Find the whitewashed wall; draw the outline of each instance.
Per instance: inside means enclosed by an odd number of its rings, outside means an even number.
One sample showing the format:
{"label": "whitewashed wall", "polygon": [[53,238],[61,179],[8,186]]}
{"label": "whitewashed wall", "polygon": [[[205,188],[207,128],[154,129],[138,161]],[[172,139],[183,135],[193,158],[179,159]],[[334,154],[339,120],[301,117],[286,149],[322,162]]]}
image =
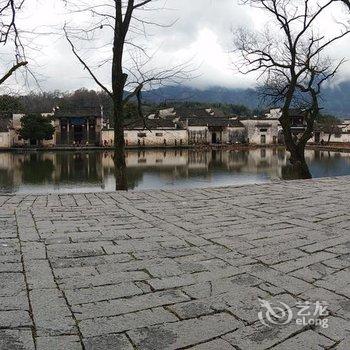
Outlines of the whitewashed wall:
{"label": "whitewashed wall", "polygon": [[[189,126],[188,129],[189,138],[189,142],[193,144],[212,144],[212,135],[214,132],[211,132],[208,127],[204,126]],[[236,135],[241,134],[246,134],[245,128],[233,127],[228,127],[220,133],[220,131],[216,132],[217,142],[226,143],[231,143],[231,133],[235,133]]]}
{"label": "whitewashed wall", "polygon": [[[332,134],[330,140],[331,143],[350,143],[350,133],[343,133],[338,136]],[[320,135],[320,141],[322,140],[326,143],[328,142],[329,138],[329,134],[327,133],[321,132]],[[307,142],[310,143],[315,143],[315,137],[313,137]]]}
{"label": "whitewashed wall", "polygon": [[[182,140],[182,145],[188,145],[188,135],[186,130],[173,130],[169,129],[169,130],[126,130],[124,133],[125,141],[128,146],[138,146],[140,140],[141,145],[148,146],[164,146],[164,140],[166,140],[166,146],[175,146],[175,142],[179,146]],[[114,130],[102,130],[102,145],[104,145],[106,140],[108,145],[112,145],[114,141]],[[141,135],[146,135],[142,138]]]}
{"label": "whitewashed wall", "polygon": [[10,148],[12,145],[12,141],[11,132],[0,132],[0,148]]}

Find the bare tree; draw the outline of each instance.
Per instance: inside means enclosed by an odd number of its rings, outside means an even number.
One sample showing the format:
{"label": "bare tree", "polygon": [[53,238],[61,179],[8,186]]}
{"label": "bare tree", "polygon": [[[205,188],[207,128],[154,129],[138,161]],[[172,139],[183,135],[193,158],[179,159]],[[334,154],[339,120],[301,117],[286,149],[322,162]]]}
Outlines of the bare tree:
{"label": "bare tree", "polygon": [[[132,100],[137,102],[139,118],[143,118],[142,105],[142,90],[161,85],[164,81],[172,82],[187,78],[188,71],[185,64],[181,64],[159,70],[152,68],[151,60],[155,54],[148,54],[143,42],[137,39],[142,35],[146,40],[148,26],[168,27],[168,25],[160,24],[146,18],[142,14],[155,10],[155,5],[159,0],[104,0],[93,4],[74,1],[64,1],[68,4],[74,3],[76,13],[90,13],[91,17],[96,19],[93,24],[85,28],[74,29],[70,26],[66,25],[64,29],[66,37],[75,56],[99,87],[106,92],[113,102],[113,115],[114,137],[117,189],[126,189],[125,164],[125,157],[124,153],[125,143],[124,137],[125,105]],[[95,40],[98,33],[104,29],[112,33],[108,40],[99,45],[100,49],[111,48],[112,55],[101,62],[96,66],[88,62],[88,57],[80,53],[75,44],[75,40],[84,40],[91,43]],[[103,82],[98,76],[98,69],[106,64],[111,64],[111,81],[107,83]]]}
{"label": "bare tree", "polygon": [[[20,68],[27,65],[28,63],[25,58],[24,47],[21,41],[19,31],[17,27],[16,16],[18,12],[22,10],[24,4],[24,0],[0,0],[0,43],[4,46],[13,46],[14,52],[14,57],[15,58],[11,59],[12,63],[12,67],[6,69],[6,70],[0,77],[0,86],[4,83]],[[8,63],[5,59],[2,63],[5,67]]]}
{"label": "bare tree", "polygon": [[[340,1],[336,0],[243,0],[244,3],[263,10],[268,14],[274,27],[273,31],[268,24],[262,33],[252,33],[243,29],[238,30],[235,36],[235,45],[241,56],[241,60],[238,64],[240,71],[245,74],[255,72],[260,73],[259,78],[264,81],[261,91],[265,99],[269,100],[271,104],[281,106],[281,115],[280,120],[283,130],[286,147],[291,154],[291,163],[300,170],[300,177],[311,177],[305,159],[305,146],[313,134],[315,120],[320,113],[320,97],[322,86],[335,75],[343,61],[335,63],[324,53],[330,46],[350,33],[348,25],[338,22],[339,32],[331,36],[320,32],[317,26],[324,14],[330,13],[331,8],[335,8]],[[290,110],[294,106],[304,111],[306,125],[302,132],[293,130]]]}

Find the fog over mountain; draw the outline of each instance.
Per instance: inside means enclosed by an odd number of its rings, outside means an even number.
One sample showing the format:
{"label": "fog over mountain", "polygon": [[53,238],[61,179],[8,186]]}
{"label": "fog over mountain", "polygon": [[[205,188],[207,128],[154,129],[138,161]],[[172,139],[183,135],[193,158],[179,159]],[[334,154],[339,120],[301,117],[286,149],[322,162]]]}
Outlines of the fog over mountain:
{"label": "fog over mountain", "polygon": [[[241,104],[253,109],[264,109],[270,107],[263,103],[259,97],[255,89],[212,87],[204,89],[197,89],[185,86],[174,86],[170,87],[165,87],[155,90],[144,92],[143,96],[145,100],[158,103],[166,102],[170,106],[172,101],[188,101],[214,103],[222,103]],[[321,105],[324,110],[323,112],[335,115],[342,118],[350,118],[350,80],[339,84],[333,87],[325,88],[322,97]]]}
{"label": "fog over mountain", "polygon": [[[199,89],[213,91],[217,89],[208,89],[207,86],[221,86],[233,91],[255,86],[258,74],[243,75],[236,70],[238,55],[234,50],[234,31],[240,28],[259,32],[266,27],[266,23],[271,23],[271,18],[263,11],[247,5],[242,5],[243,1],[237,0],[160,0],[155,2],[157,10],[141,12],[149,23],[174,24],[170,26],[147,26],[147,36],[140,35],[137,44],[144,48],[152,56],[147,69],[159,70],[189,61],[195,70],[192,79],[183,83]],[[30,43],[27,54],[30,59],[30,67],[40,83],[40,91],[73,91],[83,86],[89,89],[99,89],[87,71],[74,56],[62,30],[66,22],[78,28],[92,21],[92,17],[70,12],[67,7],[67,3],[72,3],[76,1],[39,0],[25,0],[24,10],[17,15],[18,25]],[[101,37],[102,42],[97,46],[88,40],[73,40],[80,52],[88,61],[101,81],[109,87],[111,66],[109,59],[110,49],[103,49],[104,45],[110,38],[109,27]],[[347,13],[339,3],[322,18],[323,23],[327,23],[327,32],[332,33],[338,28],[337,22],[347,20]],[[36,82],[31,80],[28,87],[18,76],[8,82],[8,90],[2,85],[2,93],[17,92],[24,94],[37,89]],[[331,47],[330,55],[335,64],[342,59],[349,57],[349,38],[344,38]],[[350,80],[350,61],[346,59],[335,79]],[[80,0],[76,3],[96,4],[109,2],[100,0]],[[130,68],[129,64],[132,60],[125,59],[125,68]],[[9,58],[5,55],[5,63]]]}

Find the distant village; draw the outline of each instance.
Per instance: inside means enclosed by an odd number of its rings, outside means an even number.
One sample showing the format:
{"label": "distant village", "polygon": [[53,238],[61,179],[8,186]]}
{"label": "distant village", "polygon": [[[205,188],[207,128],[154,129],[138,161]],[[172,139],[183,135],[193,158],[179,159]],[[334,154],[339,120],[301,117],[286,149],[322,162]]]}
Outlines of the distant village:
{"label": "distant village", "polygon": [[[149,114],[143,119],[126,123],[124,134],[126,147],[177,147],[209,145],[274,145],[283,144],[283,132],[279,120],[281,113],[279,109],[273,109],[259,116],[227,116],[218,108],[197,108],[175,107],[173,108],[160,109],[155,113]],[[112,147],[114,143],[114,132],[108,118],[104,116],[103,109],[86,108],[78,111],[66,111],[58,109],[50,113],[42,113],[44,117],[50,118],[54,131],[52,139],[43,141],[41,147]],[[0,149],[29,146],[29,141],[20,138],[21,119],[25,114],[12,114],[7,123],[0,124]],[[313,137],[309,142],[316,144],[329,142],[336,143],[350,143],[350,120],[343,120],[332,132],[316,126]],[[299,110],[291,110],[290,115],[293,134],[296,136],[304,131],[306,126],[304,113]]]}

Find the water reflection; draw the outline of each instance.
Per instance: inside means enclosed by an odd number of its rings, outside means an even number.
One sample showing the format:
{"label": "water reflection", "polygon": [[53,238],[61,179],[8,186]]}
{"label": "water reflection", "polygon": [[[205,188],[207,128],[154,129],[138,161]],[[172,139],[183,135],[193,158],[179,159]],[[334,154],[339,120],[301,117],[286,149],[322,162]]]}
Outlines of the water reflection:
{"label": "water reflection", "polygon": [[[293,179],[297,177],[289,165],[287,152],[282,148],[267,148],[244,151],[221,151],[215,150],[209,151],[187,150],[157,150],[147,151],[127,150],[126,155],[126,172],[127,188],[132,189],[175,188],[190,188],[195,187],[237,185],[265,182],[275,179]],[[64,192],[115,191],[116,184],[115,158],[113,152],[96,151],[78,152],[65,152],[26,153],[21,154],[7,153],[0,153],[0,192],[11,192],[34,193],[41,192]],[[350,175],[350,155],[345,153],[339,153],[319,151],[307,151],[306,156],[311,172],[314,177]]]}

